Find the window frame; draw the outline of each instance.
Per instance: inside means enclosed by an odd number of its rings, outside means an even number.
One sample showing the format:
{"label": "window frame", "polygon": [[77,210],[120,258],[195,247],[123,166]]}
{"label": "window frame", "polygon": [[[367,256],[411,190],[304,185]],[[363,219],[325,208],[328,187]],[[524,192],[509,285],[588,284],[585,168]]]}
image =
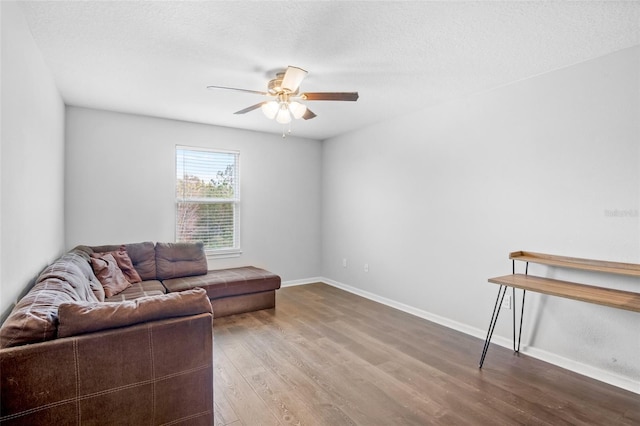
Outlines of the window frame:
{"label": "window frame", "polygon": [[[240,151],[182,145],[175,145],[174,154],[174,241],[178,242],[178,204],[186,202],[200,204],[232,204],[233,208],[233,247],[228,247],[217,249],[204,247],[207,257],[238,257],[242,252],[241,246],[240,231],[241,227],[240,220],[241,202],[240,179]],[[178,198],[178,150],[197,152],[204,152],[216,154],[231,154],[235,156],[235,170],[234,177],[235,181],[233,198]]]}

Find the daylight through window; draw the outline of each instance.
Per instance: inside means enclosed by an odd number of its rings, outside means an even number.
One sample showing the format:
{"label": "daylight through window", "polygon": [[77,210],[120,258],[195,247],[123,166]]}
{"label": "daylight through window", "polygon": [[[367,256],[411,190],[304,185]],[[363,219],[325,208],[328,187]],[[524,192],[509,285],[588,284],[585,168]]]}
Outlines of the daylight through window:
{"label": "daylight through window", "polygon": [[239,250],[239,212],[240,202],[239,179],[239,152],[208,150],[176,146],[176,242],[189,242],[202,241],[208,251],[226,252]]}

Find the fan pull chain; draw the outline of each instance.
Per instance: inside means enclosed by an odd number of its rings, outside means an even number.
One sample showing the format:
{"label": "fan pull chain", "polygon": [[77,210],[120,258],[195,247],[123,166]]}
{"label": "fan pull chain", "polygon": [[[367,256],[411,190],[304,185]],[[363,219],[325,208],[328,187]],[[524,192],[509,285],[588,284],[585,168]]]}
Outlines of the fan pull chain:
{"label": "fan pull chain", "polygon": [[282,138],[286,138],[286,136],[292,133],[291,124],[291,122],[290,121],[288,128],[288,130],[285,125],[283,125],[282,129]]}

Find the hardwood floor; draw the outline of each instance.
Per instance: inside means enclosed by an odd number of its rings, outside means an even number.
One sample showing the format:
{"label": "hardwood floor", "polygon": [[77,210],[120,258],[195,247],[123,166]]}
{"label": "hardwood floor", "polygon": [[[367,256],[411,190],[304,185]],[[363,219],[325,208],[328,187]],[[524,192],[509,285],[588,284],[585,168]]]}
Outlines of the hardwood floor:
{"label": "hardwood floor", "polygon": [[477,367],[483,343],[478,339],[326,285],[319,283],[282,289],[277,292],[277,308],[222,318],[214,320],[214,404],[216,425],[494,425],[640,425],[640,396],[525,356],[514,356],[510,350],[492,344],[482,371]]}

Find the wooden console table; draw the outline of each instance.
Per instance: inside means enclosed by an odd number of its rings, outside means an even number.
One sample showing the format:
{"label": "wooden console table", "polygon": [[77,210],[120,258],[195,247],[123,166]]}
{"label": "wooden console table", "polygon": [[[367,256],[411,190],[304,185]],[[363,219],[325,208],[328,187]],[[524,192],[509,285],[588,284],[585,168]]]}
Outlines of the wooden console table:
{"label": "wooden console table", "polygon": [[[569,257],[520,251],[510,253],[509,257],[512,261],[512,274],[488,279],[488,281],[500,285],[480,361],[479,367],[482,368],[504,297],[508,288],[512,287],[513,313],[513,336],[514,352],[519,353],[526,291],[530,291],[618,308],[636,312],[640,312],[640,293],[619,290],[576,283],[528,275],[528,267],[529,263],[541,264],[558,267],[640,277],[640,264],[631,264]],[[515,306],[515,288],[523,289],[520,317],[520,324],[516,347]],[[524,274],[515,274],[515,261],[526,262]]]}

